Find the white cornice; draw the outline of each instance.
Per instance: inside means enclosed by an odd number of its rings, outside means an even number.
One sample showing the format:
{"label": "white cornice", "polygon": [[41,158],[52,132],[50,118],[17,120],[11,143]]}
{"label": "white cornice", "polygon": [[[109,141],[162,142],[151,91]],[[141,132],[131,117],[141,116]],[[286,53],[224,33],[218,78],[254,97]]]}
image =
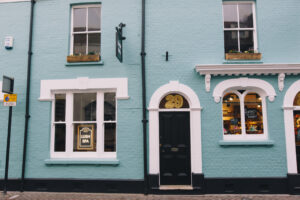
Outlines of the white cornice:
{"label": "white cornice", "polygon": [[288,75],[293,74],[299,74],[300,72],[300,64],[223,64],[219,65],[196,65],[196,70],[200,75],[204,75],[208,74],[216,76],[219,75],[267,75],[271,74],[275,75],[277,74],[284,73]]}
{"label": "white cornice", "polygon": [[284,83],[285,75],[289,75],[293,74],[296,75],[300,73],[300,64],[220,64],[218,65],[196,65],[195,70],[201,75],[205,75],[205,79],[206,91],[209,92],[210,90],[210,86],[211,76],[222,76],[229,75],[227,76],[236,75],[278,75],[278,86],[280,91],[282,91],[284,87]]}

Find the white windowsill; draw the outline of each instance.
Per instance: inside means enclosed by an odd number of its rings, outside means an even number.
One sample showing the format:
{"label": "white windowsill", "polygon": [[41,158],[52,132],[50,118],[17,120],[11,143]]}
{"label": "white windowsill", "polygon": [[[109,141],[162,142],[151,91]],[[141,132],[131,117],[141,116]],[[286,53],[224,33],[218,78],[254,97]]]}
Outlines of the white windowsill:
{"label": "white windowsill", "polygon": [[49,158],[51,159],[47,159],[44,161],[46,165],[115,165],[113,166],[119,165],[120,161],[119,160],[115,158],[105,159],[69,159],[65,159]]}

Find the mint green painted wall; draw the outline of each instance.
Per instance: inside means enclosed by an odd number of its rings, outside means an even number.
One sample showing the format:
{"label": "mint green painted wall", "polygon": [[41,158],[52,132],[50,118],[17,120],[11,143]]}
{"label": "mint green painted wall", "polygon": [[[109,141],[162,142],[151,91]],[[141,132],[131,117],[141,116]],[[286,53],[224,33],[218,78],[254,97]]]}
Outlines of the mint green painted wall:
{"label": "mint green painted wall", "polygon": [[[224,50],[222,4],[221,0],[208,1],[204,0],[176,1],[166,0],[162,1],[153,0],[147,2],[147,10],[146,25],[147,34],[146,39],[147,65],[148,102],[155,90],[172,80],[176,80],[192,88],[197,94],[203,109],[201,115],[202,132],[203,172],[206,177],[285,177],[287,173],[286,161],[285,140],[282,105],[285,92],[292,83],[300,78],[299,76],[287,76],[283,93],[278,90],[277,76],[248,76],[262,79],[272,84],[276,91],[277,95],[275,102],[267,102],[268,127],[270,139],[275,141],[274,146],[269,147],[263,146],[235,146],[221,147],[218,143],[222,138],[222,110],[221,105],[214,102],[212,95],[213,90],[219,82],[232,78],[238,78],[238,76],[212,77],[210,93],[206,93],[204,78],[195,72],[195,65],[200,64],[224,64]],[[296,0],[279,1],[263,0],[257,0],[256,4],[258,41],[258,47],[263,56],[262,63],[300,63],[300,37],[299,33],[300,25],[300,2]],[[168,62],[165,61],[165,54],[167,50],[170,56]]]}
{"label": "mint green painted wall", "polygon": [[[9,177],[16,178],[21,176],[21,167],[23,143],[25,107],[25,90],[26,80],[25,80],[27,65],[28,38],[29,30],[28,32],[29,22],[29,12],[30,8],[28,2],[24,2],[20,3],[0,3],[0,77],[2,82],[2,76],[5,75],[10,76],[15,78],[15,91],[18,95],[18,101],[17,106],[13,108],[11,138],[11,145],[9,169]],[[5,176],[4,175],[6,147],[7,131],[8,107],[4,107],[1,101],[0,110],[0,119],[1,117],[0,127],[0,178]],[[4,47],[4,40],[6,36],[14,36],[14,46],[12,50],[6,50]]]}

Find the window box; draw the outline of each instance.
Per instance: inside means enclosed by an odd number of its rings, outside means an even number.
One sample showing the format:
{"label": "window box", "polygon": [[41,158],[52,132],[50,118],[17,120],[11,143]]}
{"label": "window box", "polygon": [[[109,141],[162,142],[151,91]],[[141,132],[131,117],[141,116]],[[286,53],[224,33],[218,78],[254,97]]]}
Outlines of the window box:
{"label": "window box", "polygon": [[76,55],[70,55],[72,56],[67,56],[67,62],[71,63],[74,62],[96,62],[100,61],[100,55],[78,55],[74,56]]}
{"label": "window box", "polygon": [[261,60],[262,54],[260,53],[226,53],[225,55],[225,59],[228,60]]}

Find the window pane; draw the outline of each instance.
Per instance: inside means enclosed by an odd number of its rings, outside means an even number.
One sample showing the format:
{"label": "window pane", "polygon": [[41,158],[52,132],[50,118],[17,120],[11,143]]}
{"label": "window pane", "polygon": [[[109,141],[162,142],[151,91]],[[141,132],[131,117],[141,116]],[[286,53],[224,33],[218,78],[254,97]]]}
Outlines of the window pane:
{"label": "window pane", "polygon": [[99,54],[100,54],[100,41],[101,37],[100,33],[94,33],[92,34],[88,34],[88,54],[94,55]]}
{"label": "window pane", "polygon": [[223,7],[224,23],[224,27],[227,28],[236,28],[238,27],[238,23],[237,20],[238,22],[237,11],[237,5],[224,4]]}
{"label": "window pane", "polygon": [[55,97],[55,122],[64,121],[65,121],[65,116],[66,100],[66,95],[64,94],[56,94]]}
{"label": "window pane", "polygon": [[240,28],[253,28],[253,17],[252,8],[252,4],[239,4],[239,14]]}
{"label": "window pane", "polygon": [[233,93],[228,93],[230,94],[226,94],[223,98],[223,106],[222,104],[223,110],[223,120],[224,130],[223,130],[225,135],[236,134],[241,134],[241,122],[240,105],[240,101],[239,97],[235,94]]}
{"label": "window pane", "polygon": [[81,151],[88,152],[95,152],[96,150],[96,140],[97,142],[96,135],[97,135],[96,132],[97,132],[96,128],[96,124],[74,124],[74,135],[73,139],[74,143],[73,144],[73,148],[74,152],[79,152],[77,151],[83,152]]}
{"label": "window pane", "polygon": [[296,145],[299,146],[300,146],[300,111],[294,111],[294,119],[295,137]]}
{"label": "window pane", "polygon": [[91,31],[99,31],[100,29],[101,20],[100,15],[100,7],[95,7],[93,8],[88,8],[88,30]]}
{"label": "window pane", "polygon": [[236,31],[225,31],[224,34],[225,48],[225,52],[228,53],[231,51],[238,51],[238,32]]}
{"label": "window pane", "polygon": [[64,124],[55,124],[55,132],[54,151],[57,152],[65,152],[66,136],[66,125]]}
{"label": "window pane", "polygon": [[240,31],[240,50],[241,52],[248,51],[253,51],[254,49],[253,35],[253,31]]}
{"label": "window pane", "polygon": [[76,32],[82,31],[86,31],[86,15],[87,9],[85,8],[76,8],[74,9],[73,24],[73,31]]}
{"label": "window pane", "polygon": [[116,124],[114,123],[106,123],[105,126],[105,145],[104,143],[105,148],[105,152],[115,152],[116,150]]}
{"label": "window pane", "polygon": [[80,94],[76,93],[78,94],[74,94],[74,103],[73,120],[76,121],[96,121],[96,93],[92,93]]}
{"label": "window pane", "polygon": [[262,104],[262,100],[258,94],[254,93],[250,93],[245,96],[244,104],[245,106],[245,119],[246,133],[249,134],[263,134],[264,130],[263,129],[263,121]]}
{"label": "window pane", "polygon": [[300,91],[296,96],[294,100],[294,106],[300,106]]}
{"label": "window pane", "polygon": [[76,55],[86,55],[86,43],[87,37],[86,39],[87,35],[85,34],[74,34],[74,41],[73,54]]}
{"label": "window pane", "polygon": [[105,93],[104,96],[104,120],[107,121],[115,121],[116,119],[116,106],[115,93]]}

